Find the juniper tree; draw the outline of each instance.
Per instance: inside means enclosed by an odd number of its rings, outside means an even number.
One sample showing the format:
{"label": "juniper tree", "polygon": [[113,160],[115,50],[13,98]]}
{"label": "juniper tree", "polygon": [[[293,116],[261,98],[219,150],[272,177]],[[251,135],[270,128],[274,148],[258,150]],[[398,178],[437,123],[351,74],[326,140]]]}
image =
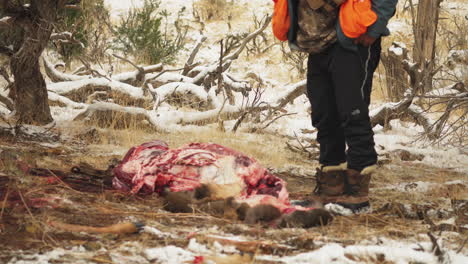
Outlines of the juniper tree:
{"label": "juniper tree", "polygon": [[39,58],[44,50],[47,46],[54,28],[54,24],[57,22],[59,10],[66,8],[76,8],[81,0],[0,0],[0,53],[9,57],[9,65],[14,78],[14,84],[10,89],[9,97],[13,100],[15,108],[14,116],[18,123],[27,124],[44,125],[53,121],[50,111],[45,80],[40,70]]}

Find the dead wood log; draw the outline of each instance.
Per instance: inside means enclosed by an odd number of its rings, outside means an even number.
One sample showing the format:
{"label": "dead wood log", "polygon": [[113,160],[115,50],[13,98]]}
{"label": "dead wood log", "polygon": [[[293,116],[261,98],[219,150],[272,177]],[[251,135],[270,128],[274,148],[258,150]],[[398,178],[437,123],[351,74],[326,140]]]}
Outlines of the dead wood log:
{"label": "dead wood log", "polygon": [[[98,75],[100,77],[106,76],[103,74],[99,74],[98,71],[90,69],[90,65],[87,63],[83,66],[75,70],[73,74],[62,73],[56,70],[54,66],[47,58],[43,57],[44,66],[47,75],[51,80],[53,82],[78,81],[79,80],[96,78],[92,74]],[[126,59],[119,56],[118,57],[127,62],[135,66],[141,68],[134,71],[121,73],[115,75],[110,78],[115,81],[128,84],[134,86],[139,87],[144,83],[146,75],[152,73],[160,71],[164,68],[162,64],[158,64],[141,67],[137,66],[133,63]],[[77,75],[81,72],[85,72],[85,75]]]}
{"label": "dead wood log", "polygon": [[116,103],[124,105],[131,105],[145,107],[149,102],[150,98],[143,95],[143,89],[120,82],[103,78],[94,78],[92,79],[86,79],[74,81],[54,83],[48,84],[48,90],[69,98],[70,99],[77,102],[86,102],[90,95],[97,91],[105,91],[111,93],[113,98]]}
{"label": "dead wood log", "polygon": [[176,72],[182,70],[182,68],[177,68],[179,69],[166,69],[156,74],[149,74],[146,77],[142,87],[145,88],[149,85],[158,87],[172,82],[181,82],[192,83],[192,78],[187,77],[173,72]]}
{"label": "dead wood log", "polygon": [[60,106],[65,106],[70,107],[76,109],[82,109],[86,107],[87,105],[83,103],[79,103],[72,100],[64,96],[62,96],[56,93],[49,91],[48,94],[49,103],[54,104],[54,103],[59,105]]}
{"label": "dead wood log", "polygon": [[408,89],[405,98],[400,101],[396,103],[387,103],[376,109],[370,112],[370,117],[372,126],[380,125],[386,128],[391,120],[399,118],[405,110],[409,108],[413,102],[414,95],[412,89]]}
{"label": "dead wood log", "polygon": [[242,81],[234,80],[230,75],[226,73],[222,73],[223,83],[223,85],[228,87],[228,89],[233,91],[241,93],[244,95],[245,95],[252,90],[252,88],[247,81]]}
{"label": "dead wood log", "polygon": [[157,126],[151,119],[145,109],[133,107],[124,107],[116,104],[100,102],[89,105],[87,109],[74,118],[74,121],[85,121],[83,122],[94,124],[100,127],[107,128],[123,129],[132,128],[145,128],[154,130]]}
{"label": "dead wood log", "polygon": [[92,78],[92,76],[88,75],[82,75],[68,74],[57,71],[53,64],[44,56],[42,58],[44,65],[45,72],[52,82],[53,82],[75,81],[80,80]]}
{"label": "dead wood log", "polygon": [[[223,104],[216,98],[212,95],[209,94],[212,102],[216,109],[212,109],[207,111],[191,113],[189,116],[180,116],[177,123],[182,124],[190,124],[201,125],[218,122],[219,119],[225,120],[231,120],[238,119],[238,122],[234,126],[236,130],[242,121],[244,121],[248,114],[254,116],[264,111],[268,111],[271,113],[282,113],[283,116],[288,114],[283,109],[288,103],[293,102],[296,98],[305,94],[306,86],[306,82],[305,80],[292,85],[284,94],[280,94],[277,99],[270,102],[265,102],[261,101],[263,91],[256,90],[255,99],[246,105],[241,107]],[[270,114],[266,120],[276,119],[274,114]]]}
{"label": "dead wood log", "polygon": [[177,82],[173,82],[162,86],[156,89],[150,89],[153,95],[153,96],[157,97],[157,103],[154,108],[158,108],[161,103],[166,102],[172,105],[182,106],[189,107],[200,110],[205,109],[209,109],[213,108],[208,94],[203,87],[190,83]]}
{"label": "dead wood log", "polygon": [[[439,96],[435,98],[447,98],[448,101],[441,102],[447,105],[442,115],[436,120],[432,120],[422,108],[413,103],[415,96],[413,90],[409,89],[407,91],[404,99],[397,103],[388,103],[370,112],[371,121],[372,127],[378,124],[387,127],[390,121],[395,119],[399,119],[403,117],[411,117],[415,123],[422,126],[424,130],[424,135],[431,140],[437,140],[442,134],[446,126],[452,112],[460,108],[461,110],[468,101],[468,93],[460,93],[455,96]],[[434,96],[419,96],[425,98],[429,97],[434,99]],[[456,126],[455,130],[459,128]]]}
{"label": "dead wood log", "polygon": [[193,79],[190,77],[185,76],[178,73],[176,73],[168,71],[162,71],[162,72],[155,74],[148,74],[146,82],[146,85],[150,84],[154,87],[160,87],[160,86],[174,82],[176,82],[193,83]]}
{"label": "dead wood log", "polygon": [[276,103],[277,107],[281,108],[285,107],[288,103],[291,103],[298,97],[306,94],[306,89],[307,91],[306,84],[306,79],[295,84],[288,88],[287,92],[286,92],[281,96],[279,96],[279,98]]}
{"label": "dead wood log", "polygon": [[217,108],[201,112],[190,113],[190,115],[184,116],[179,116],[177,123],[185,125],[191,124],[196,125],[203,125],[218,122],[220,119],[224,121],[229,120],[233,120],[241,118],[243,115],[242,121],[246,116],[247,114],[254,115],[264,111],[274,111],[282,108],[266,103],[261,103],[263,104],[253,106],[249,106],[242,108],[236,107],[238,106],[226,105],[218,106]]}

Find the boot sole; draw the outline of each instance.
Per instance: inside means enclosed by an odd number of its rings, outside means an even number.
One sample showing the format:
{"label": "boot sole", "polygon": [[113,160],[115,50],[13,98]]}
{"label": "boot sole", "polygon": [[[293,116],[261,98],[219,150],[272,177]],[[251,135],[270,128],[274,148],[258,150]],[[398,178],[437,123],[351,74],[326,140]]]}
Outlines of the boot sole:
{"label": "boot sole", "polygon": [[370,202],[368,201],[365,202],[357,204],[350,204],[341,202],[337,202],[337,204],[344,207],[345,208],[349,209],[354,213],[358,213],[369,209],[370,207]]}

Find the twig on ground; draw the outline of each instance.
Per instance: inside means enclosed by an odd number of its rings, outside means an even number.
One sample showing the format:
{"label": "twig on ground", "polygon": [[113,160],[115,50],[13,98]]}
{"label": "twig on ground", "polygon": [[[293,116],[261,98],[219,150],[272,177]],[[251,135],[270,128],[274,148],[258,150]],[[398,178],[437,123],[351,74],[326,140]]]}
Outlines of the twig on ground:
{"label": "twig on ground", "polygon": [[428,232],[427,234],[429,237],[433,245],[432,251],[433,251],[436,256],[437,256],[440,263],[443,263],[444,257],[444,253],[441,248],[437,241],[437,239],[431,234],[433,233]]}
{"label": "twig on ground", "polygon": [[468,238],[465,238],[465,239],[462,243],[460,247],[456,252],[458,254],[462,251],[468,241]]}
{"label": "twig on ground", "polygon": [[262,130],[265,129],[279,119],[286,116],[296,115],[298,113],[285,113],[287,114],[283,114],[278,116],[265,125],[265,126],[261,128]]}

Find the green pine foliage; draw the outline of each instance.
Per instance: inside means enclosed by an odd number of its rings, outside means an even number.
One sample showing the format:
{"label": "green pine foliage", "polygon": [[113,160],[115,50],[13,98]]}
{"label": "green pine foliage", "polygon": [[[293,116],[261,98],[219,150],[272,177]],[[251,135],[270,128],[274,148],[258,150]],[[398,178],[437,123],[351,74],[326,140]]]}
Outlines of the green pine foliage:
{"label": "green pine foliage", "polygon": [[168,17],[168,12],[160,10],[160,0],[145,0],[143,8],[133,9],[126,15],[122,17],[120,23],[114,30],[115,39],[113,47],[124,52],[124,53],[133,55],[142,61],[154,64],[162,62],[169,63],[174,61],[178,52],[184,47],[187,31],[187,27],[182,24],[180,17],[184,10],[179,10],[178,17],[173,25],[169,26]]}

